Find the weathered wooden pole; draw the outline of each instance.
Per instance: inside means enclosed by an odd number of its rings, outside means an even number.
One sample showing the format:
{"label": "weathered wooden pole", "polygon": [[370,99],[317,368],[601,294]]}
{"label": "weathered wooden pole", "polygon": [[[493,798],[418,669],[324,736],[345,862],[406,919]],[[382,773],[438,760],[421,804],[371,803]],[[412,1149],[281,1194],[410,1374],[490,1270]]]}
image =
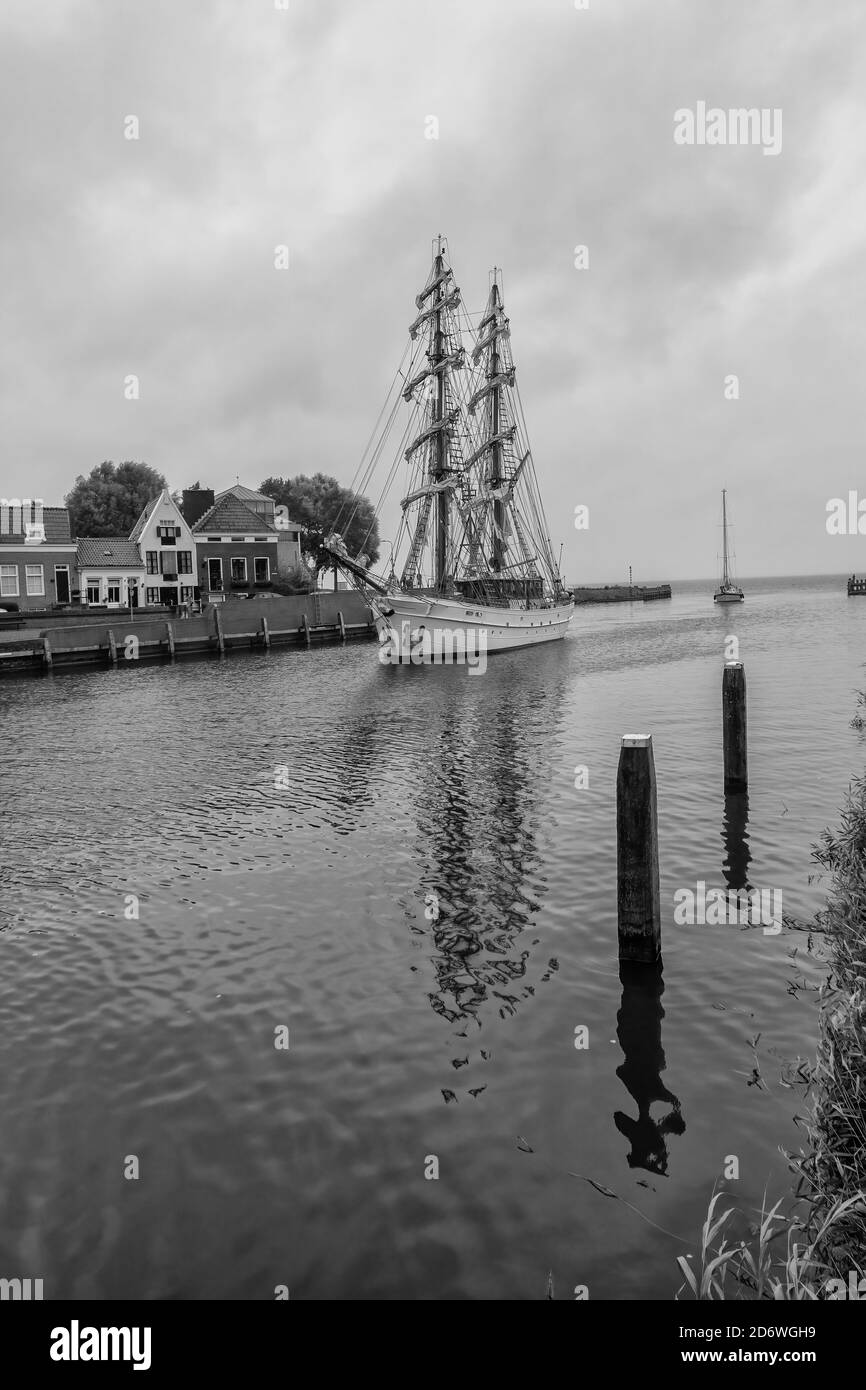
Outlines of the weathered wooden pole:
{"label": "weathered wooden pole", "polygon": [[619,960],[655,964],[660,957],[661,945],[657,818],[657,802],[652,735],[623,735],[617,774],[617,875]]}
{"label": "weathered wooden pole", "polygon": [[748,785],[747,760],[747,735],[746,684],[744,666],[738,662],[728,662],[723,669],[722,694],[724,780],[725,793],[746,792]]}
{"label": "weathered wooden pole", "polygon": [[117,665],[117,656],[116,639],[113,630],[109,629],[107,633],[109,659],[113,665]]}
{"label": "weathered wooden pole", "polygon": [[214,605],[214,611],[215,625],[218,643],[218,649],[221,655],[225,650],[225,644],[221,621],[219,605]]}
{"label": "weathered wooden pole", "polygon": [[304,613],[302,620],[302,631],[305,639],[306,645],[309,649],[311,642],[311,638],[310,627],[306,613]]}
{"label": "weathered wooden pole", "polygon": [[264,645],[266,650],[270,650],[270,636],[267,618],[263,616],[261,621],[262,623],[262,632]]}
{"label": "weathered wooden pole", "polygon": [[166,629],[169,653],[171,661],[175,659],[175,641],[172,623],[169,621],[166,622]]}
{"label": "weathered wooden pole", "polygon": [[341,609],[337,614],[339,630],[340,630],[340,636],[342,641],[346,641],[346,632],[344,618]]}
{"label": "weathered wooden pole", "polygon": [[51,670],[53,665],[53,658],[51,646],[49,638],[46,633],[43,637],[43,655],[46,670]]}

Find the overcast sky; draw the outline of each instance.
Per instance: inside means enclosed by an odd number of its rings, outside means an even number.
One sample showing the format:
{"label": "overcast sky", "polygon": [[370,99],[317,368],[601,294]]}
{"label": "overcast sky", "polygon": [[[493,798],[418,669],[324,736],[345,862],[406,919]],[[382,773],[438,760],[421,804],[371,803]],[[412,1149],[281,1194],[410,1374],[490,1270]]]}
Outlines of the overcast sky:
{"label": "overcast sky", "polygon": [[[569,580],[657,579],[713,575],[720,543],[720,487],[729,489],[740,575],[866,571],[866,537],[827,536],[826,501],[858,487],[866,500],[864,238],[866,219],[866,7],[861,0],[590,0],[587,11],[562,0],[290,0],[284,13],[270,0],[4,0],[0,9],[0,235],[4,332],[0,341],[0,493],[60,503],[74,479],[104,459],[145,459],[178,488],[198,479],[215,487],[322,469],[349,484],[403,351],[436,232],[448,234],[455,274],[470,310],[483,307],[489,266],[501,264],[521,392],[555,547],[563,540]],[[782,109],[782,152],[768,157],[759,146],[677,146],[674,111],[698,105]],[[589,531],[573,530],[575,505],[590,507]],[[273,268],[277,244],[290,246],[290,270]],[[140,400],[124,399],[124,378],[140,377]],[[575,245],[589,246],[589,269],[574,269]],[[740,399],[725,400],[726,375],[738,375]],[[123,137],[129,114],[141,123],[137,142]],[[424,138],[428,115],[439,118],[439,140]]]}

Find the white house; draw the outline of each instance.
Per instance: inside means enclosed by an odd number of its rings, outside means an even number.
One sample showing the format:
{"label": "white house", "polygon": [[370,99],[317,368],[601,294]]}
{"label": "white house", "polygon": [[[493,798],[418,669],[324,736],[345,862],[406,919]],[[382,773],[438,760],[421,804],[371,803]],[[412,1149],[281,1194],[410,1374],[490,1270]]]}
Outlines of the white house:
{"label": "white house", "polygon": [[130,535],[130,541],[137,542],[144,564],[144,603],[148,605],[161,603],[170,605],[193,600],[197,581],[196,544],[192,532],[167,488],[145,507]]}
{"label": "white house", "polygon": [[143,589],[145,568],[137,543],[126,538],[101,537],[97,538],[79,538],[77,542],[77,567],[81,602],[89,606],[126,607],[130,605],[137,606],[145,602]]}

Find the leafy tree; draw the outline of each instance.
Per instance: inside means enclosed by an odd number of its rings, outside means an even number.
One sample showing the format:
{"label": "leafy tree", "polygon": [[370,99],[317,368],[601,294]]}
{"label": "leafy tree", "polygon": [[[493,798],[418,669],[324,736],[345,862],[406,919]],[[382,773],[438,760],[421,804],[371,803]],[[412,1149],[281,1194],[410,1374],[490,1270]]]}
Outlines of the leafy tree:
{"label": "leafy tree", "polygon": [[313,573],[303,561],[297,561],[294,565],[277,573],[272,582],[272,591],[278,594],[291,595],[306,594],[315,588],[315,577]]}
{"label": "leafy tree", "polygon": [[165,478],[145,463],[125,461],[116,466],[113,462],[107,461],[95,467],[87,477],[79,474],[73,487],[64,500],[69,512],[73,536],[128,536],[146,504],[167,486]]}
{"label": "leafy tree", "polygon": [[344,487],[335,479],[321,473],[310,476],[302,475],[287,479],[272,477],[263,481],[258,490],[286,507],[291,521],[299,523],[302,528],[300,539],[303,553],[313,561],[318,571],[333,565],[332,557],[323,549],[325,539],[332,530],[341,534],[350,558],[365,554],[368,565],[374,565],[379,555],[380,545],[378,525],[373,506],[369,499]]}

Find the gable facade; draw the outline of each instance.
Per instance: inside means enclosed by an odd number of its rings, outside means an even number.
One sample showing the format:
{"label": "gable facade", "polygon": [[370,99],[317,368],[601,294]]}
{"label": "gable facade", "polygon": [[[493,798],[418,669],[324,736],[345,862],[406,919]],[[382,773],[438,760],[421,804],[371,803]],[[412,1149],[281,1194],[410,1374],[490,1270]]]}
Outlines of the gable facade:
{"label": "gable facade", "polygon": [[196,539],[167,488],[147,504],[128,539],[137,543],[144,566],[143,582],[145,607],[163,603],[171,607],[197,598]]}
{"label": "gable facade", "polygon": [[197,547],[198,579],[202,596],[212,600],[249,594],[270,589],[277,571],[279,534],[275,526],[263,515],[252,510],[230,490],[219,497],[212,507],[194,524],[193,531]]}

